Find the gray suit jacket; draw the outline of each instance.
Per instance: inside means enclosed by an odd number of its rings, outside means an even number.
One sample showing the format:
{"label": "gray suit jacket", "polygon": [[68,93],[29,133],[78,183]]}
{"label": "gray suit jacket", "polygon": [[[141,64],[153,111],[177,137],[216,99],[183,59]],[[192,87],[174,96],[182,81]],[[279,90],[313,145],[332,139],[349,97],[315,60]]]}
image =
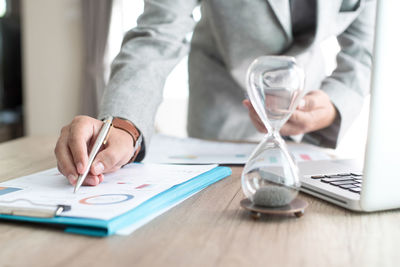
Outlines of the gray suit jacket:
{"label": "gray suit jacket", "polygon": [[[245,97],[245,74],[250,63],[256,58],[263,55],[293,55],[306,72],[306,90],[323,90],[328,94],[339,112],[340,116],[330,127],[305,135],[303,139],[319,145],[334,147],[359,113],[365,96],[369,93],[369,80],[372,57],[372,50],[375,10],[375,0],[317,0],[316,32],[298,40],[293,40],[289,0],[204,0],[200,2],[196,0],[146,0],[143,14],[138,20],[138,26],[126,34],[120,53],[113,62],[111,78],[104,95],[99,117],[110,115],[123,117],[135,123],[142,132],[147,142],[151,139],[156,111],[162,99],[162,90],[167,76],[180,59],[189,52],[189,82],[190,88],[188,120],[188,132],[190,136],[201,138],[233,140],[253,140],[261,137],[250,121],[247,110],[240,104]],[[337,36],[341,49],[337,57],[338,66],[331,76],[325,77],[324,65],[320,44],[330,36]],[[191,14],[197,4],[201,4],[202,18],[196,26]],[[194,29],[191,43],[186,37]]]}

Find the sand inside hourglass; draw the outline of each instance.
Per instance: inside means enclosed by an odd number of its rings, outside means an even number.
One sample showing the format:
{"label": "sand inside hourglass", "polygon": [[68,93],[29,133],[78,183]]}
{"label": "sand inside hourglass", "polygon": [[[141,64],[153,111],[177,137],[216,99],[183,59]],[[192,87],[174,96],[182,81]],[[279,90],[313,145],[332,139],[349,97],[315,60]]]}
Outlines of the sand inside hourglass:
{"label": "sand inside hourglass", "polygon": [[286,180],[281,176],[277,175],[271,172],[267,172],[260,169],[254,169],[249,175],[254,176],[247,180],[252,184],[251,186],[255,191],[252,197],[252,202],[257,205],[269,207],[275,207],[284,206],[288,204],[294,200],[298,193],[298,189],[284,184],[280,181]]}

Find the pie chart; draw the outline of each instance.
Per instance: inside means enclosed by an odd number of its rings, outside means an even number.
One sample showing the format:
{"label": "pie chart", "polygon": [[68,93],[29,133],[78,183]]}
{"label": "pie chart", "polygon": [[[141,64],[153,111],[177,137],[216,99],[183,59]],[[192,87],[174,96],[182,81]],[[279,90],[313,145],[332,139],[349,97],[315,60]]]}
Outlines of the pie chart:
{"label": "pie chart", "polygon": [[109,205],[116,204],[128,201],[134,198],[134,196],[129,194],[103,194],[101,195],[97,195],[81,199],[79,203],[87,205]]}

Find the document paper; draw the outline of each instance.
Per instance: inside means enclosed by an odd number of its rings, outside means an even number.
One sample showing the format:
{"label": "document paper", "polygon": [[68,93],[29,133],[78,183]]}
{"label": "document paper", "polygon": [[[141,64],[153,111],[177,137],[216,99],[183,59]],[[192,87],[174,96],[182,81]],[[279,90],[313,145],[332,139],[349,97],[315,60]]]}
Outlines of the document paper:
{"label": "document paper", "polygon": [[[186,164],[239,164],[244,165],[257,145],[252,143],[243,143],[223,142],[209,141],[193,138],[180,138],[157,134],[153,136],[150,146],[146,153],[146,157],[144,162],[155,163]],[[332,158],[325,150],[309,144],[288,142],[288,148],[298,162],[314,160],[328,160]],[[270,164],[279,164],[279,161],[272,158]]]}
{"label": "document paper", "polygon": [[189,180],[216,167],[218,165],[173,165],[151,164],[130,164],[116,172],[110,174],[106,174],[103,183],[97,186],[83,186],[75,195],[73,192],[73,186],[69,184],[67,180],[56,168],[52,169],[0,183],[0,200],[0,204],[9,203],[13,206],[24,207],[33,207],[30,202],[41,205],[70,205],[72,210],[64,212],[59,216],[89,218],[107,220],[111,219],[132,209],[154,196],[174,186]]}

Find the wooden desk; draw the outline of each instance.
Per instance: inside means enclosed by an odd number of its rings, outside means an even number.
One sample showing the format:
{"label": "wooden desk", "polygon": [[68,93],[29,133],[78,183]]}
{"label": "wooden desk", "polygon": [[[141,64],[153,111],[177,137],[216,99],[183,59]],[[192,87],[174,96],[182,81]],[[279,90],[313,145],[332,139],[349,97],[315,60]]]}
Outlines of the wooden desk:
{"label": "wooden desk", "polygon": [[[310,204],[304,217],[298,218],[267,217],[255,222],[238,205],[243,196],[240,185],[241,167],[232,167],[233,175],[213,185],[157,218],[128,237],[120,236],[113,236],[106,238],[97,238],[67,234],[55,229],[15,223],[0,222],[0,266],[158,266],[341,266],[400,266],[400,212],[396,211],[367,214],[353,213],[306,195],[302,195]],[[0,145],[0,181],[27,174],[55,166],[56,162],[53,153],[56,137],[30,137]]]}

